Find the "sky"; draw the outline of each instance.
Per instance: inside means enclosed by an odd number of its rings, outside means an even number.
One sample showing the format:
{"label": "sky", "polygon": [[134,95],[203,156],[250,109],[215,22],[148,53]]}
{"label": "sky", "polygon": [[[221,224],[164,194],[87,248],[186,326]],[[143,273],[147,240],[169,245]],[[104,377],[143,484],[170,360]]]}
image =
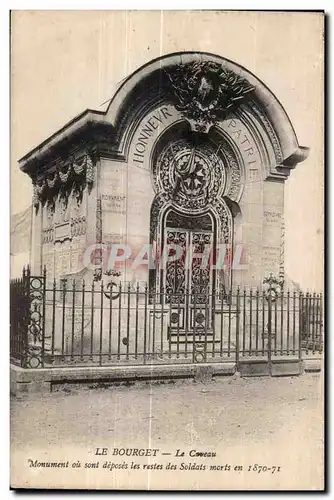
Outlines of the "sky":
{"label": "sky", "polygon": [[26,209],[31,202],[31,180],[19,170],[17,160],[86,108],[103,109],[121,81],[149,60],[175,51],[196,50],[215,53],[232,60],[250,70],[268,86],[285,108],[295,129],[300,145],[310,147],[309,157],[294,170],[285,185],[285,254],[287,274],[305,289],[323,290],[323,212],[324,208],[323,121],[323,52],[322,15],[314,13],[269,13],[194,11],[17,11],[12,13],[11,38],[11,212],[16,213]]}

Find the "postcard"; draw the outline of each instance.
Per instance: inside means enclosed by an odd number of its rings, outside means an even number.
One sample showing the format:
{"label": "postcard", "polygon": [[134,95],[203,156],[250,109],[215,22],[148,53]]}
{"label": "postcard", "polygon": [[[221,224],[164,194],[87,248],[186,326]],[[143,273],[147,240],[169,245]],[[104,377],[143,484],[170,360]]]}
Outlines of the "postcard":
{"label": "postcard", "polygon": [[11,488],[114,490],[242,491],[267,490],[324,490],[324,270],[324,13],[288,11],[59,11],[13,11],[11,15],[11,272],[10,299]]}

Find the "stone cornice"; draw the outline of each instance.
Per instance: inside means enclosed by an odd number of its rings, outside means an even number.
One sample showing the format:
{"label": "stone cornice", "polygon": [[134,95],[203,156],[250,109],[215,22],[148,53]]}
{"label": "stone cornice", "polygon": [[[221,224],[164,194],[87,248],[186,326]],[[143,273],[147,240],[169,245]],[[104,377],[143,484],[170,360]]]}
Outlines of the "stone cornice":
{"label": "stone cornice", "polygon": [[104,138],[111,138],[113,131],[112,125],[105,120],[105,113],[100,111],[86,110],[69,122],[63,127],[19,160],[19,166],[22,171],[31,175],[35,174],[38,170],[43,169],[43,164],[50,166],[51,163],[55,163],[61,159],[73,154],[75,149],[79,150],[86,149],[90,145],[94,146],[94,143],[97,136]]}

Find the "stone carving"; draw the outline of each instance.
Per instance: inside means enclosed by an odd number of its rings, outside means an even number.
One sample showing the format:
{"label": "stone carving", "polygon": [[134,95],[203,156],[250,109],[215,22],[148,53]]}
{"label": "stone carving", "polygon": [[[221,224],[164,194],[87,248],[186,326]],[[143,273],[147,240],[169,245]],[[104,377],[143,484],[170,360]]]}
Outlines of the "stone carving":
{"label": "stone carving", "polygon": [[231,217],[229,217],[228,209],[227,209],[225,204],[221,201],[217,201],[215,205],[215,208],[219,216],[221,225],[220,227],[222,238],[225,244],[231,244],[232,224]]}
{"label": "stone carving", "polygon": [[[55,216],[56,222],[56,224],[67,222],[69,221],[69,210],[68,203],[65,199],[60,196],[59,195],[57,202],[57,208]],[[50,205],[48,208],[50,209]]]}
{"label": "stone carving", "polygon": [[[102,204],[101,197],[97,197],[96,214],[96,243],[100,246],[102,243],[102,231],[103,233],[102,224]],[[96,248],[94,262],[97,267],[95,269],[93,274],[94,278],[94,281],[99,281],[102,277],[102,248]]]}
{"label": "stone carving", "polygon": [[[200,214],[210,206],[215,208],[220,218],[223,238],[226,243],[230,242],[231,228],[225,205],[222,201],[226,180],[226,170],[222,154],[218,154],[211,143],[205,143],[195,148],[186,138],[181,138],[164,148],[153,167],[153,176],[155,188],[157,194],[151,207],[151,236],[153,240],[156,229],[158,217],[163,206],[169,201],[182,212],[189,214]],[[241,175],[235,160],[230,166],[229,194],[237,196],[241,188]],[[229,152],[229,162],[234,158]]]}
{"label": "stone carving", "polygon": [[180,138],[169,144],[162,151],[153,167],[153,175],[156,192],[165,192],[172,201],[181,208],[189,212],[198,212],[204,209],[207,205],[211,203],[223,192],[226,180],[224,160],[222,154],[218,154],[213,143],[207,142],[195,145],[190,139],[184,138]]}
{"label": "stone carving", "polygon": [[88,153],[78,158],[71,158],[68,162],[58,165],[55,171],[41,179],[37,179],[33,180],[33,204],[37,211],[40,204],[48,206],[54,212],[56,199],[63,200],[66,206],[72,193],[76,198],[78,203],[81,203],[83,192],[87,185],[90,190],[94,179],[94,170],[92,160]]}
{"label": "stone carving", "polygon": [[91,186],[93,184],[94,180],[94,173],[93,162],[90,156],[88,155],[86,155],[86,182],[88,186]]}
{"label": "stone carving", "polygon": [[55,225],[54,234],[54,239],[55,243],[58,242],[62,243],[67,240],[71,240],[71,228],[69,222],[63,222],[65,223],[60,223]]}
{"label": "stone carving", "polygon": [[54,213],[48,205],[46,212],[47,222],[48,220],[49,225],[52,225],[54,221]]}
{"label": "stone carving", "polygon": [[248,101],[248,105],[251,109],[257,116],[260,120],[264,126],[267,132],[274,150],[276,161],[278,165],[283,161],[283,157],[282,152],[279,141],[273,127],[268,119],[266,115],[254,101]]}
{"label": "stone carving", "polygon": [[[151,206],[150,229],[150,242],[155,244],[159,252],[163,245],[165,228],[163,217],[166,207],[175,207],[181,214],[193,216],[201,216],[209,210],[216,219],[218,244],[231,244],[232,238],[232,215],[224,200],[225,191],[236,200],[240,195],[243,183],[243,175],[231,149],[224,141],[218,145],[206,136],[202,136],[201,141],[193,141],[191,137],[183,135],[166,144],[157,154],[152,166],[152,176],[154,188],[156,195]],[[160,273],[150,271],[150,291],[159,289],[160,283]],[[176,273],[180,272],[179,266],[174,266],[171,270],[172,275],[171,282],[175,284],[177,278],[182,278]],[[229,269],[226,273],[229,277]]]}
{"label": "stone carving", "polygon": [[100,196],[97,200],[96,213],[96,243],[102,244],[102,203],[101,198]]}
{"label": "stone carving", "polygon": [[166,72],[169,78],[172,89],[172,98],[176,109],[180,111],[183,115],[190,123],[195,131],[207,133],[211,127],[219,119],[224,119],[230,112],[235,110],[255,88],[246,80],[220,64],[210,61],[198,61],[186,64],[179,64],[174,68]]}
{"label": "stone carving", "polygon": [[43,230],[43,240],[42,238],[43,243],[52,243],[54,238],[54,230],[53,226],[51,226]]}
{"label": "stone carving", "polygon": [[226,158],[229,167],[230,179],[229,189],[227,190],[226,194],[231,200],[235,201],[239,201],[242,193],[243,187],[243,178],[239,163],[236,159],[234,154],[229,145],[225,144],[223,149],[223,153]]}
{"label": "stone carving", "polygon": [[156,240],[157,236],[157,229],[159,217],[160,214],[162,209],[167,203],[169,199],[168,195],[165,193],[159,193],[154,199],[151,206],[150,223],[150,242]]}
{"label": "stone carving", "polygon": [[80,217],[72,218],[71,221],[71,234],[72,238],[76,236],[80,236],[85,234],[86,232],[86,217],[84,216],[78,216]]}
{"label": "stone carving", "polygon": [[78,215],[70,218],[68,207],[63,199],[59,199],[57,208],[55,216],[49,205],[46,212],[48,225],[43,231],[43,243],[62,242],[68,239],[70,240],[74,237],[84,235],[86,232],[86,217],[82,215]]}

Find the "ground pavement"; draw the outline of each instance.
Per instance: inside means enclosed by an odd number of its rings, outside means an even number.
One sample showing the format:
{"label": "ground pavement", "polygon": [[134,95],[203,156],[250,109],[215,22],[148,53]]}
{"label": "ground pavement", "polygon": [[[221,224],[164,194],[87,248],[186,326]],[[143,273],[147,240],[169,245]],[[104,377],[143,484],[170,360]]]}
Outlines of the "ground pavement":
{"label": "ground pavement", "polygon": [[[47,396],[19,400],[12,398],[11,421],[11,448],[12,486],[22,486],[116,488],[220,489],[233,488],[321,489],[323,462],[323,378],[321,374],[306,374],[298,377],[270,378],[264,377],[244,379],[239,377],[221,378],[206,384],[191,381],[159,384],[154,382],[120,387],[101,387],[96,384],[86,387],[69,385]],[[48,463],[57,461],[65,464],[58,468],[45,468]],[[115,450],[128,450],[129,456],[116,454]],[[151,456],[138,456],[146,449]]]}

